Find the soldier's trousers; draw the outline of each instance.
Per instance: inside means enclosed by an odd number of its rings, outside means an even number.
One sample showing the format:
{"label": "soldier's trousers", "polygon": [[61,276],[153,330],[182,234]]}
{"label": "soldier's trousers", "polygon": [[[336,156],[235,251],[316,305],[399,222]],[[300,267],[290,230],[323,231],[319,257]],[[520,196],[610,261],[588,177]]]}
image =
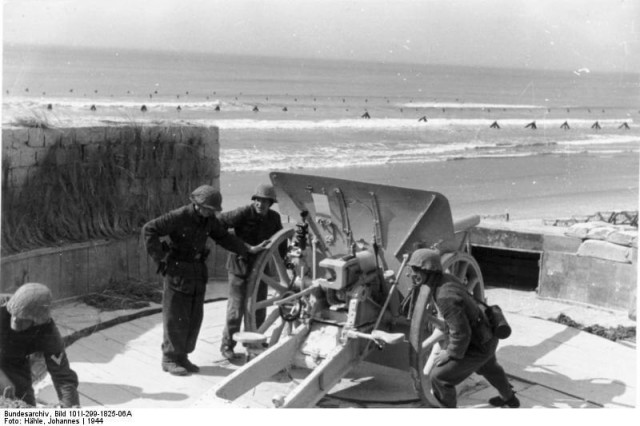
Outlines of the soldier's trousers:
{"label": "soldier's trousers", "polygon": [[495,354],[498,343],[498,339],[494,337],[491,341],[487,343],[485,351],[481,351],[471,347],[466,353],[464,358],[459,360],[451,359],[443,365],[434,367],[430,375],[433,392],[436,397],[443,406],[449,408],[455,408],[457,405],[457,395],[455,386],[461,383],[474,372],[484,377],[493,387],[497,389],[502,399],[505,400],[509,399],[513,394],[511,386],[502,367],[498,363]]}
{"label": "soldier's trousers", "polygon": [[[227,304],[226,319],[226,323],[222,339],[221,348],[228,347],[232,350],[236,344],[232,337],[234,333],[240,331],[242,325],[242,321],[245,314],[248,285],[246,278],[230,273],[228,274],[229,284],[229,294]],[[263,282],[258,289],[257,300],[262,300],[266,299],[268,288]],[[256,323],[258,327],[265,321],[266,310],[262,309],[255,312],[256,319]]]}
{"label": "soldier's trousers", "polygon": [[166,275],[164,279],[163,307],[163,341],[162,345],[163,361],[176,361],[194,351],[203,319],[203,308],[206,285],[206,278],[184,278]]}

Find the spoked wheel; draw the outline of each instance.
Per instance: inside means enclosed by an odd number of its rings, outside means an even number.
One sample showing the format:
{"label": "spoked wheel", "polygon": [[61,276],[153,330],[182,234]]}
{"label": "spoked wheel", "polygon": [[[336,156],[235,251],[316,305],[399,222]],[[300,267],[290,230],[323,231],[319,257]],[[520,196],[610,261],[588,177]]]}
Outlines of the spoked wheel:
{"label": "spoked wheel", "polygon": [[[409,335],[410,347],[410,370],[416,392],[427,406],[439,406],[431,394],[431,386],[428,373],[423,373],[433,347],[421,349],[422,342],[430,336],[434,328],[433,319],[438,315],[432,303],[431,293],[428,287],[423,285],[420,290],[417,298],[411,320],[411,326]],[[477,299],[484,300],[484,284],[479,265],[472,256],[464,252],[454,252],[443,256],[442,261],[444,271],[458,278]]]}
{"label": "spoked wheel", "polygon": [[260,253],[255,260],[247,280],[248,286],[247,290],[246,311],[244,318],[244,330],[262,333],[270,337],[270,344],[276,343],[287,322],[281,316],[281,310],[287,310],[284,315],[292,321],[296,317],[295,304],[280,308],[273,303],[297,292],[301,289],[293,287],[293,282],[296,278],[293,270],[287,268],[284,261],[279,252],[279,246],[293,237],[294,229],[283,229],[273,236],[267,249]]}
{"label": "spoked wheel", "polygon": [[478,299],[483,301],[485,300],[484,287],[484,283],[480,268],[476,260],[470,254],[463,252],[454,252],[443,256],[443,268],[445,272],[455,276],[463,283],[471,294]]}

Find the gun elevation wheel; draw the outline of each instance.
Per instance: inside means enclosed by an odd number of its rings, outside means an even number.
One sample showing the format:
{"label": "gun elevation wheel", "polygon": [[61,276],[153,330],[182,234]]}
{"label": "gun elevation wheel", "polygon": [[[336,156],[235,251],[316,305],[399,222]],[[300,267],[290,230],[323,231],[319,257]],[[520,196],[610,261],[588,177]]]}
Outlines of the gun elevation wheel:
{"label": "gun elevation wheel", "polygon": [[[421,347],[426,338],[430,336],[434,326],[433,319],[438,315],[432,303],[431,293],[427,286],[422,286],[418,295],[412,317],[409,336],[410,348],[410,370],[416,392],[427,406],[439,406],[431,394],[431,386],[428,374],[430,370],[424,371],[433,349],[436,344],[423,349]],[[443,255],[442,261],[445,272],[457,277],[477,299],[484,300],[484,283],[479,265],[470,254],[463,252],[456,252]]]}

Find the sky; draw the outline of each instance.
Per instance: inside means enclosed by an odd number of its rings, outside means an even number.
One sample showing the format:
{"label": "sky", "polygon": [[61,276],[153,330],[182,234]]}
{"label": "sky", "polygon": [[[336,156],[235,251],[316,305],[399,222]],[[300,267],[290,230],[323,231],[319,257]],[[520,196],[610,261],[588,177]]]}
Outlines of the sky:
{"label": "sky", "polygon": [[638,72],[640,68],[640,1],[636,0],[107,0],[3,0],[3,44],[30,44],[209,52],[214,53],[359,60],[370,61],[544,69]]}

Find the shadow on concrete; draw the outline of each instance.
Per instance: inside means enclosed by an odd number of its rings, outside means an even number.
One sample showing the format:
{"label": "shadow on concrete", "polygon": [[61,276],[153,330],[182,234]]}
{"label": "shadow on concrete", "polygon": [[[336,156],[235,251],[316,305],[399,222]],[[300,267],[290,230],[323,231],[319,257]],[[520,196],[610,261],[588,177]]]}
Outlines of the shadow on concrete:
{"label": "shadow on concrete", "polygon": [[[78,389],[80,396],[82,405],[88,400],[93,403],[86,405],[94,405],[97,400],[99,404],[107,406],[124,404],[130,401],[138,399],[144,399],[168,401],[180,401],[185,400],[190,397],[184,393],[168,392],[146,393],[139,387],[125,384],[86,382],[81,382]],[[56,400],[55,396],[55,390],[52,385],[48,385],[41,390],[38,394],[38,399],[50,401]]]}
{"label": "shadow on concrete", "polygon": [[[613,401],[614,398],[625,393],[627,385],[617,380],[596,378],[577,380],[560,373],[552,368],[538,362],[543,357],[559,347],[568,343],[573,338],[582,332],[574,328],[566,327],[564,329],[534,346],[514,345],[500,348],[497,353],[498,360],[504,359],[517,360],[507,371],[508,374],[520,380],[545,387],[574,398],[582,399],[587,402],[598,406],[611,405],[622,407],[632,407],[634,406]],[[548,407],[558,403],[567,404],[567,400],[548,400]],[[519,366],[518,370],[513,370],[513,366]]]}
{"label": "shadow on concrete", "polygon": [[219,366],[200,366],[200,372],[196,374],[203,376],[220,377],[225,377],[229,375],[235,371],[235,369],[228,368]]}

